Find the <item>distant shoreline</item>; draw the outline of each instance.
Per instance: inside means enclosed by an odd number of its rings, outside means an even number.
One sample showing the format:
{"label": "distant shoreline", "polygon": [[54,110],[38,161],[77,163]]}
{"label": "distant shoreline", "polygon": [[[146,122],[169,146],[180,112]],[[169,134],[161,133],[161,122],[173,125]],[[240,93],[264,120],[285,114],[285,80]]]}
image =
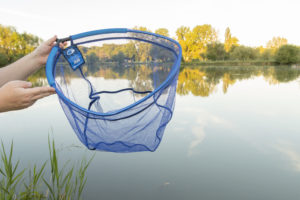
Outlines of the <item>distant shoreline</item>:
{"label": "distant shoreline", "polygon": [[180,64],[184,67],[185,66],[195,66],[199,65],[212,66],[220,65],[225,66],[261,66],[269,66],[280,65],[274,61],[262,61],[252,60],[254,61],[248,60],[250,61],[201,61],[187,62],[183,62]]}

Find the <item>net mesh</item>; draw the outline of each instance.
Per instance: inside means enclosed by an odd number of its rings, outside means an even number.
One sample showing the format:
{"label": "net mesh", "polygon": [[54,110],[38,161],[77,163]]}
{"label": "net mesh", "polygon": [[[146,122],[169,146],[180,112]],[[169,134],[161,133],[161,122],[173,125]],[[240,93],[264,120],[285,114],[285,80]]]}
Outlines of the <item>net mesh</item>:
{"label": "net mesh", "polygon": [[93,35],[72,40],[72,46],[77,46],[83,57],[85,63],[76,69],[72,69],[69,63],[60,51],[54,58],[53,74],[55,81],[55,85],[63,109],[71,125],[81,142],[90,149],[118,152],[155,151],[161,141],[165,127],[171,118],[174,107],[180,56],[180,47],[170,39],[144,33],[128,32],[126,33],[114,33]]}

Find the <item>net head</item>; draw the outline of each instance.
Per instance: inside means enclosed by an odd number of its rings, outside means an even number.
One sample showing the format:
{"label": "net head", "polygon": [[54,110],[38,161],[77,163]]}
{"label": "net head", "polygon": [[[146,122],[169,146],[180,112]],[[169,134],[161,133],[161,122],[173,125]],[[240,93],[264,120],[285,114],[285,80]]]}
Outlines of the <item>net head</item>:
{"label": "net head", "polygon": [[109,29],[105,30],[94,31],[76,35],[70,37],[70,45],[63,50],[57,46],[53,49],[48,59],[46,70],[47,77],[51,86],[55,87],[61,104],[71,125],[81,142],[90,149],[120,152],[154,151],[160,143],[165,128],[172,116],[176,91],[177,79],[181,57],[181,49],[179,44],[174,40],[155,34],[139,31],[124,29]]}

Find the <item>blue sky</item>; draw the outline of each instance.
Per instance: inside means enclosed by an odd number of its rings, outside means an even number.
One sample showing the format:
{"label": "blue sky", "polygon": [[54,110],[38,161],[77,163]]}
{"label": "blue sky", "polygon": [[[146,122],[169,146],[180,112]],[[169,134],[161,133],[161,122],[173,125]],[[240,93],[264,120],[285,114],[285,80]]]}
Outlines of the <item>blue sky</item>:
{"label": "blue sky", "polygon": [[86,31],[105,28],[122,27],[131,28],[135,26],[145,26],[153,31],[158,28],[163,27],[169,29],[171,36],[175,36],[176,29],[182,25],[192,27],[199,25],[208,23],[215,27],[219,34],[220,41],[223,41],[226,27],[229,26],[233,35],[239,38],[241,44],[253,46],[263,45],[274,36],[286,37],[289,43],[300,45],[300,29],[298,23],[299,15],[300,1],[292,0],[272,0],[239,0],[229,0],[225,1],[219,0],[208,0],[204,1],[200,0],[153,0],[149,1],[141,0],[83,0],[79,1],[75,0],[71,1],[67,0],[63,1],[55,0],[48,1],[38,0],[0,0],[0,24],[15,26],[21,32],[25,31],[39,36],[45,39],[55,34],[62,37]]}

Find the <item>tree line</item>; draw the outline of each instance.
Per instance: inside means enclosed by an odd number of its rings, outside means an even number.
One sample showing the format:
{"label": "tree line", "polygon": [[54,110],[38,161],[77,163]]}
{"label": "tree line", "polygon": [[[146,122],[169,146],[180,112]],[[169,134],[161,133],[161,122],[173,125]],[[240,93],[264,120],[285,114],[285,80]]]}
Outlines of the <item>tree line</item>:
{"label": "tree line", "polygon": [[237,37],[232,36],[230,28],[226,28],[224,42],[221,42],[218,38],[217,31],[209,24],[195,26],[192,30],[188,27],[182,26],[176,30],[176,38],[182,46],[184,61],[188,62],[199,61],[251,61],[255,60],[268,61],[280,64],[285,64],[300,63],[300,48],[294,45],[288,44],[287,39],[280,37],[274,37],[269,41],[267,42],[266,46],[252,47],[240,45]]}
{"label": "tree line", "polygon": [[34,35],[26,33],[21,33],[17,32],[15,28],[11,26],[4,26],[0,24],[0,67],[9,64],[13,62],[34,50],[40,43],[42,40],[38,37]]}
{"label": "tree line", "polygon": [[[288,43],[287,39],[280,37],[274,37],[264,46],[252,47],[240,45],[238,38],[232,35],[229,26],[225,31],[225,38],[223,42],[219,40],[219,35],[214,27],[208,23],[203,25],[198,25],[193,28],[182,26],[176,30],[176,35],[174,39],[178,41],[182,47],[183,57],[182,61],[187,63],[213,61],[239,61],[243,62],[250,61],[267,61],[272,63],[285,64],[300,63],[300,47]],[[147,62],[155,60],[165,61],[169,61],[171,57],[166,50],[165,52],[160,48],[156,48],[150,44],[139,42],[130,42],[126,44],[106,44],[101,47],[91,47],[87,48],[83,47],[81,49],[91,62],[108,61],[121,62],[125,61],[134,62]],[[26,33],[18,33],[14,27],[0,25],[0,67],[11,63],[30,52],[39,45],[42,40],[38,37],[34,35]],[[169,29],[163,28],[153,31],[158,34],[170,37]],[[151,32],[147,27],[134,27],[134,29]]]}

